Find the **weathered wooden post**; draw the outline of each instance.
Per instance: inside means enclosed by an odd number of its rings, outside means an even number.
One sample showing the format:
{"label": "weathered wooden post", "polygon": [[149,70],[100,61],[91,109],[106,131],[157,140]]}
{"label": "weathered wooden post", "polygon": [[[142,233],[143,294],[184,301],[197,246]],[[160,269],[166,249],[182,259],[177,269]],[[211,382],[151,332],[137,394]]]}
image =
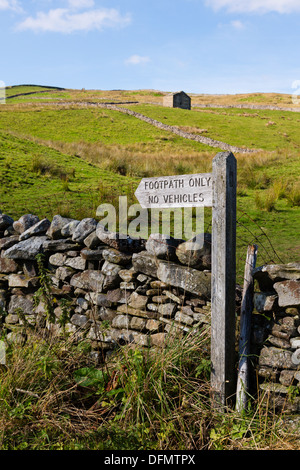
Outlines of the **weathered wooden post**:
{"label": "weathered wooden post", "polygon": [[236,407],[237,411],[241,412],[246,409],[248,400],[249,384],[249,364],[250,344],[251,322],[253,307],[253,299],[254,283],[252,275],[252,272],[255,267],[256,263],[258,247],[254,244],[249,246],[247,252],[244,275],[244,280],[240,319],[239,355],[239,360],[236,395]]}
{"label": "weathered wooden post", "polygon": [[212,399],[220,408],[230,404],[235,393],[236,384],[235,369],[235,300],[236,278],[236,198],[237,166],[235,156],[230,152],[221,152],[214,157],[212,167],[213,171],[212,220],[212,283],[211,296],[212,300],[211,335],[211,379]]}

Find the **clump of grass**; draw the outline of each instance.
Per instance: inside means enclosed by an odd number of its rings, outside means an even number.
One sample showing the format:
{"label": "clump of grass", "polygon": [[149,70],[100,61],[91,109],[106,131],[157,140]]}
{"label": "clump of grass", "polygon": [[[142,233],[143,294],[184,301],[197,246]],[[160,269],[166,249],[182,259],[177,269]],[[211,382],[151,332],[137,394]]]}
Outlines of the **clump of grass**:
{"label": "clump of grass", "polygon": [[181,162],[180,162],[176,164],[175,163],[174,167],[176,174],[188,174],[192,172],[193,170],[193,168],[189,165],[185,163]]}
{"label": "clump of grass", "polygon": [[130,162],[119,156],[116,156],[110,160],[107,165],[108,170],[121,175],[125,176],[131,173],[131,167]]}
{"label": "clump of grass", "polygon": [[278,199],[281,199],[286,197],[287,195],[287,184],[286,182],[279,179],[275,181],[274,181],[272,186],[272,190]]}
{"label": "clump of grass", "polygon": [[63,181],[67,181],[69,176],[65,170],[57,164],[49,159],[45,157],[38,155],[34,155],[29,165],[29,170],[39,175],[47,175],[51,176],[58,177]]}
{"label": "clump of grass", "polygon": [[286,197],[289,202],[292,206],[300,206],[300,182],[296,182],[286,189]]}
{"label": "clump of grass", "polygon": [[4,167],[8,169],[10,169],[12,164],[13,160],[11,156],[7,156],[5,159],[4,163]]}
{"label": "clump of grass", "polygon": [[70,191],[69,182],[69,178],[67,177],[63,178],[61,178],[62,180],[62,188],[64,192]]}
{"label": "clump of grass", "polygon": [[269,187],[271,183],[271,179],[265,172],[261,173],[255,172],[253,167],[249,164],[244,167],[241,167],[238,177],[239,178],[239,182],[243,186],[249,189],[265,189]]}
{"label": "clump of grass", "polygon": [[275,205],[278,198],[276,194],[271,187],[270,189],[263,192],[262,193],[256,192],[255,197],[255,202],[256,208],[260,210],[264,210],[268,212],[271,212],[275,210]]}
{"label": "clump of grass", "polygon": [[249,194],[247,192],[247,188],[246,186],[242,184],[238,184],[237,189],[237,196],[240,197],[245,197]]}

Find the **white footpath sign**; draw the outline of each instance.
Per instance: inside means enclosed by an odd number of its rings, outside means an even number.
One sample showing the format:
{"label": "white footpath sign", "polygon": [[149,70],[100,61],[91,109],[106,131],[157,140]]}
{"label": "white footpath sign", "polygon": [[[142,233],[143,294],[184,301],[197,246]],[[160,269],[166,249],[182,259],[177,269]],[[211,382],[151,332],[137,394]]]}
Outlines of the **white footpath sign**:
{"label": "white footpath sign", "polygon": [[160,208],[183,207],[212,207],[212,173],[206,173],[204,174],[178,175],[172,176],[149,178],[142,179],[135,193],[136,196],[142,208]]}

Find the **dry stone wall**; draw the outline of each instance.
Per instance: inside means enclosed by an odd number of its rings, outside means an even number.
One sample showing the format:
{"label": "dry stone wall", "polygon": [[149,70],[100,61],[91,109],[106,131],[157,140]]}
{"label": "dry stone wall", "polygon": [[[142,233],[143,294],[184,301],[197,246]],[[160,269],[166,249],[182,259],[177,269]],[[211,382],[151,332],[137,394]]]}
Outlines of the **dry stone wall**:
{"label": "dry stone wall", "polygon": [[300,413],[300,275],[300,263],[292,263],[285,265],[268,265],[259,267],[254,270],[253,274],[257,287],[257,291],[254,295],[254,305],[255,309],[252,319],[252,351],[253,357],[257,357],[256,370],[261,394],[275,409]]}
{"label": "dry stone wall", "polygon": [[[24,324],[59,334],[67,334],[75,340],[88,339],[94,350],[111,351],[119,344],[132,343],[147,347],[159,347],[163,345],[169,334],[177,333],[184,334],[192,330],[196,331],[210,321],[210,254],[211,242],[209,233],[205,235],[203,244],[199,245],[197,237],[188,244],[182,240],[168,239],[160,234],[152,234],[148,240],[122,238],[120,234],[109,232],[93,218],[87,218],[80,221],[56,215],[51,221],[46,218],[41,220],[35,215],[27,214],[16,220],[5,214],[0,214],[0,298],[1,328],[6,330],[8,340],[23,340]],[[45,272],[47,281],[45,285]]]}
{"label": "dry stone wall", "polygon": [[296,107],[280,107],[272,105],[268,105],[248,104],[249,103],[245,104],[223,105],[219,104],[221,105],[210,103],[212,104],[204,104],[200,103],[202,104],[196,104],[192,105],[192,107],[201,108],[213,108],[230,109],[234,108],[239,109],[244,109],[265,110],[288,111],[293,112],[300,112],[300,109]]}

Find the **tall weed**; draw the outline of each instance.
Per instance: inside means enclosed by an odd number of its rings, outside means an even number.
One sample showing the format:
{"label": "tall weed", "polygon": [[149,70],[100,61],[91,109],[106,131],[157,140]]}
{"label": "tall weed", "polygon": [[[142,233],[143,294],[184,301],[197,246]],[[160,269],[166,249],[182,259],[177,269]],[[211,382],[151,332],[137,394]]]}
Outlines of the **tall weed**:
{"label": "tall weed", "polygon": [[255,202],[256,208],[260,210],[264,210],[268,212],[274,211],[275,209],[275,205],[278,198],[276,194],[271,187],[270,189],[262,192],[256,192],[255,197]]}
{"label": "tall weed", "polygon": [[34,155],[28,167],[29,171],[31,171],[40,175],[48,175],[61,178],[60,179],[64,182],[68,181],[70,174],[67,173],[65,169],[61,167],[47,158],[39,155]]}
{"label": "tall weed", "polygon": [[287,187],[286,192],[286,197],[289,202],[293,207],[296,206],[300,206],[300,182],[297,182],[291,185],[292,186]]}

